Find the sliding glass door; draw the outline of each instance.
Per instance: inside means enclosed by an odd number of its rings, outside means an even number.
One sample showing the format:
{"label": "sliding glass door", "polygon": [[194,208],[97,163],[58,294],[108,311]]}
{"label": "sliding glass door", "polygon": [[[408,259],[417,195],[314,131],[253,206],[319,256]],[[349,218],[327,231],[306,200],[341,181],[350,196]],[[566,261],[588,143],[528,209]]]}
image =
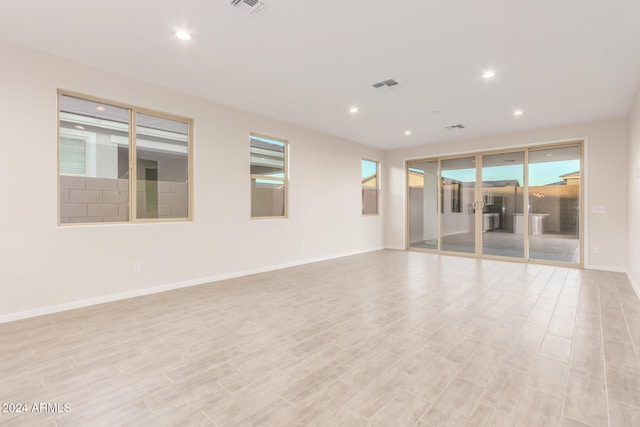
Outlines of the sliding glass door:
{"label": "sliding glass door", "polygon": [[445,251],[471,253],[476,253],[475,243],[476,239],[475,235],[476,225],[475,215],[476,207],[476,156],[441,160],[441,236],[442,240],[441,249]]}
{"label": "sliding glass door", "polygon": [[513,151],[482,153],[460,157],[407,161],[408,202],[407,219],[407,248],[488,257],[576,264],[581,264],[582,255],[580,235],[581,173],[582,143],[576,143],[563,146],[521,149]]}
{"label": "sliding glass door", "polygon": [[481,196],[482,216],[482,254],[520,258],[524,258],[525,252],[524,237],[522,233],[516,233],[515,223],[523,216],[524,160],[524,151],[505,153],[482,156],[482,192]]}
{"label": "sliding glass door", "polygon": [[579,263],[581,258],[580,229],[581,146],[574,146],[536,150],[530,150],[529,155],[529,181],[528,194],[529,200],[529,257],[533,259],[575,263]]}
{"label": "sliding glass door", "polygon": [[439,235],[438,229],[439,219],[438,212],[439,184],[438,165],[437,161],[412,162],[408,169],[408,201],[409,205],[408,232],[408,246],[413,248],[432,249],[438,249]]}

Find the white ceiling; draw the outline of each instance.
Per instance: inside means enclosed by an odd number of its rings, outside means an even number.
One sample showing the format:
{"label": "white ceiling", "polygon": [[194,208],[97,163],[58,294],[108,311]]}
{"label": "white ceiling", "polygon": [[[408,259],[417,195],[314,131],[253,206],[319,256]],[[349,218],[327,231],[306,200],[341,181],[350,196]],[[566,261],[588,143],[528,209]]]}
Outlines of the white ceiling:
{"label": "white ceiling", "polygon": [[[231,6],[229,0],[134,1],[130,0],[89,1],[85,0],[28,1],[2,0],[0,7],[0,38],[105,69],[384,149],[388,149],[530,129],[566,123],[626,116],[640,82],[640,0],[452,0],[446,1],[400,0],[264,0],[264,9],[253,16]],[[393,77],[402,86],[394,89],[376,90],[370,85]],[[183,43],[172,34],[183,28],[193,32],[193,41]],[[486,69],[495,69],[497,76],[488,82],[480,77]],[[466,129],[449,131],[444,126],[463,123]],[[360,108],[358,115],[347,112],[353,104]],[[516,108],[526,112],[520,118],[512,115]],[[402,134],[410,128],[412,136]]]}

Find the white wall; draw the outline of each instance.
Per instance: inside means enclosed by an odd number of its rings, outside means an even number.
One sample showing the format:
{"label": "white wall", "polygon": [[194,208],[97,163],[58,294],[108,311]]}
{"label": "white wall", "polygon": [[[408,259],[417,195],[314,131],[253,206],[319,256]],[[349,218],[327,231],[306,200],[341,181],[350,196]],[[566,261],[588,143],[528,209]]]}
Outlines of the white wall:
{"label": "white wall", "polygon": [[[607,120],[556,127],[519,133],[421,146],[395,150],[387,153],[383,178],[383,183],[385,190],[385,247],[401,249],[405,247],[405,160],[417,158],[504,148],[565,140],[587,139],[586,162],[586,178],[587,198],[585,239],[587,243],[585,249],[586,267],[625,271],[627,263],[627,122],[625,118]],[[606,214],[591,213],[592,206],[605,205],[607,209]],[[600,251],[599,255],[590,254],[590,249],[598,247]],[[636,128],[640,129],[640,122]]]}
{"label": "white wall", "polygon": [[[156,290],[282,266],[383,248],[383,216],[361,216],[361,158],[383,160],[383,151],[183,94],[8,44],[0,43],[0,115],[3,125],[1,143],[3,161],[0,170],[0,322],[8,320]],[[81,226],[57,226],[57,94],[59,88],[194,119],[195,149],[194,222]],[[250,131],[285,139],[290,142],[290,167],[289,220],[250,220],[249,144],[248,137]],[[132,262],[141,262],[142,275],[131,275]]]}
{"label": "white wall", "polygon": [[640,297],[640,92],[638,92],[634,105],[631,110],[628,120],[629,129],[628,148],[628,218],[628,275],[639,297]]}

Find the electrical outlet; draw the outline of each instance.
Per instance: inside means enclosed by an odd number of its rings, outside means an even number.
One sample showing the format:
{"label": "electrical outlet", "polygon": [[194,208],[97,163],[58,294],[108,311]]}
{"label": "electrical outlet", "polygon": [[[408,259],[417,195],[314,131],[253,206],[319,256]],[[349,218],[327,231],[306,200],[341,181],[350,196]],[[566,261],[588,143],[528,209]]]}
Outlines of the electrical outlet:
{"label": "electrical outlet", "polygon": [[591,253],[594,255],[599,255],[600,253],[599,247],[593,247]]}
{"label": "electrical outlet", "polygon": [[593,206],[592,211],[594,213],[601,214],[605,214],[606,212],[606,206],[604,205],[599,205],[597,206]]}
{"label": "electrical outlet", "polygon": [[141,265],[139,262],[136,262],[132,263],[132,274],[141,274]]}

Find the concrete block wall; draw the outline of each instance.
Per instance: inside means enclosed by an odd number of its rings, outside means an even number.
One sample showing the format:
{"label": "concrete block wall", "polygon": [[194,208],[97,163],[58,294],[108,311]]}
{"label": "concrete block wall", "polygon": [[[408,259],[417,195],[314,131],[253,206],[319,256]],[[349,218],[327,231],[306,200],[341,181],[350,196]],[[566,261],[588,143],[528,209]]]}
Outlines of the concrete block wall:
{"label": "concrete block wall", "polygon": [[[77,223],[124,222],[129,221],[129,183],[127,179],[116,179],[70,176],[60,176],[60,224]],[[188,188],[187,183],[180,183],[161,181],[157,183],[157,212],[159,218],[186,218],[188,214]],[[138,207],[138,217],[143,218],[147,217],[147,194],[143,191],[139,191],[137,199]]]}
{"label": "concrete block wall", "polygon": [[138,180],[137,205],[138,218],[145,218],[154,217],[154,213],[149,211],[154,209],[147,204],[149,198],[152,205],[156,205],[154,199],[157,199],[157,218],[186,218],[188,215],[188,186],[186,182],[179,182],[159,181],[152,183],[157,185],[157,194],[155,191],[151,194],[144,190],[146,181],[142,180]]}

